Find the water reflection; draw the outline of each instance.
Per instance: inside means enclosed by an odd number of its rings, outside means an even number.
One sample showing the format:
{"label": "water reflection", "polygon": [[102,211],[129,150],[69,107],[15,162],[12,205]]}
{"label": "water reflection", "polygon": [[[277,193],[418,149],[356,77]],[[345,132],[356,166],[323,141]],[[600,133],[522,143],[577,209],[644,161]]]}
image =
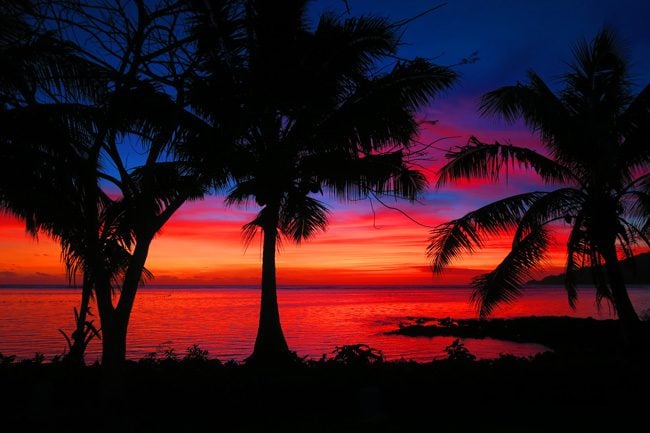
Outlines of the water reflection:
{"label": "water reflection", "polygon": [[[443,317],[468,318],[476,316],[468,302],[470,289],[464,288],[292,288],[279,291],[280,313],[289,346],[300,355],[318,358],[324,353],[330,354],[336,346],[364,343],[381,350],[388,359],[402,358],[426,361],[445,356],[443,350],[454,337],[417,338],[382,334],[395,328],[407,317]],[[193,343],[209,351],[211,358],[242,360],[251,353],[257,328],[259,294],[256,289],[232,288],[145,288],[138,293],[131,321],[128,339],[128,358],[139,359],[165,342],[181,354]],[[49,357],[62,353],[66,345],[58,329],[70,330],[72,323],[72,309],[78,303],[79,292],[73,289],[0,289],[0,352],[6,355],[15,354],[21,357],[32,357],[37,350]],[[513,317],[533,315],[568,315],[583,317],[610,318],[612,313],[606,308],[597,311],[592,290],[581,290],[577,309],[573,311],[568,307],[564,291],[560,288],[529,289],[521,301],[497,311],[496,317]],[[464,339],[465,346],[480,358],[496,357],[502,352],[526,357],[544,349],[538,345],[506,342],[489,339]],[[639,312],[650,309],[650,289],[634,288],[629,292]],[[91,361],[99,357],[100,347],[96,340],[89,345],[87,359]]]}

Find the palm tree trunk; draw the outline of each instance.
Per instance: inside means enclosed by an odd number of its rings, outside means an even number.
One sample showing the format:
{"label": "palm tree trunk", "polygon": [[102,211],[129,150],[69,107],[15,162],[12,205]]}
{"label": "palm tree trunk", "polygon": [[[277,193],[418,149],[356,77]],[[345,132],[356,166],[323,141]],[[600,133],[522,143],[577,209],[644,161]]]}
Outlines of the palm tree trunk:
{"label": "palm tree trunk", "polygon": [[102,366],[112,369],[118,367],[124,358],[126,349],[125,346],[121,349],[120,338],[120,327],[116,312],[112,302],[112,298],[110,280],[110,276],[98,272],[96,276],[95,287],[96,298],[102,332]]}
{"label": "palm tree trunk", "polygon": [[626,287],[622,271],[616,254],[615,245],[605,247],[602,253],[605,260],[605,267],[612,294],[613,301],[619,321],[624,346],[628,350],[634,350],[639,345],[640,331],[640,320],[629,297]]}
{"label": "palm tree trunk", "polygon": [[84,364],[84,355],[86,347],[87,335],[86,323],[89,307],[89,303],[91,295],[92,287],[88,274],[84,271],[82,291],[82,296],[80,306],[76,320],[76,328],[72,335],[72,344],[70,348],[70,352],[68,358],[73,364],[82,365]]}
{"label": "palm tree trunk", "polygon": [[619,319],[623,322],[638,322],[639,318],[629,297],[621,268],[615,251],[615,247],[611,246],[602,251],[605,261],[605,266],[612,293],[614,305]]}
{"label": "palm tree trunk", "polygon": [[281,327],[277,297],[275,258],[276,254],[277,230],[279,206],[273,213],[269,221],[265,221],[263,228],[262,286],[261,302],[257,335],[253,353],[246,361],[250,364],[269,366],[286,364],[290,360],[288,346]]}
{"label": "palm tree trunk", "polygon": [[137,235],[137,243],[132,256],[129,262],[128,268],[124,277],[119,301],[115,309],[123,316],[127,326],[136,296],[138,288],[141,282],[144,268],[148,255],[149,248],[154,236],[153,234]]}
{"label": "palm tree trunk", "polygon": [[102,365],[108,369],[119,368],[126,360],[127,334],[130,316],[148,253],[149,247],[153,236],[147,236],[142,240],[138,241],[132,256],[122,284],[120,297],[117,306],[113,307],[108,281],[104,281],[103,285],[98,291],[97,301],[102,327]]}
{"label": "palm tree trunk", "polygon": [[111,318],[102,323],[102,366],[108,369],[115,369],[123,365],[126,355],[126,342],[128,319],[125,321],[123,316],[114,312],[108,316]]}

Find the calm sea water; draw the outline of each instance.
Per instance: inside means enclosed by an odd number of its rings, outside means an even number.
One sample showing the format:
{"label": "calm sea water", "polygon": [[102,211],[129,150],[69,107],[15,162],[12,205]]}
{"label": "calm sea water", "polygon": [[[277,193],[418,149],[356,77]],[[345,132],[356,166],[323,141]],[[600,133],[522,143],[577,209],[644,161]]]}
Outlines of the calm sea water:
{"label": "calm sea water", "polygon": [[[347,344],[365,343],[383,351],[388,360],[402,358],[423,361],[444,357],[443,348],[452,342],[452,337],[416,338],[383,334],[410,317],[439,317],[468,318],[477,316],[469,303],[470,288],[380,287],[303,287],[280,289],[278,294],[282,324],[289,346],[300,355],[315,358],[331,353],[335,347]],[[128,358],[137,359],[157,349],[172,348],[181,355],[194,343],[209,351],[209,356],[225,360],[242,360],[251,354],[256,334],[260,292],[254,288],[220,287],[216,288],[148,287],[139,291],[130,323],[128,339]],[[67,344],[58,329],[71,331],[73,326],[73,308],[79,303],[79,289],[29,288],[1,288],[0,293],[0,353],[7,355],[16,354],[19,358],[32,357],[36,351],[50,357],[63,352]],[[579,317],[611,318],[614,314],[605,306],[598,312],[592,290],[581,288],[577,310],[573,311],[568,307],[565,292],[560,288],[528,289],[521,300],[496,312],[494,317],[514,317],[532,315],[569,315]],[[543,346],[486,339],[464,339],[465,346],[480,358],[491,358],[505,352],[525,357],[545,350]],[[650,288],[630,287],[630,295],[638,312],[650,310]],[[87,360],[93,361],[99,357],[100,349],[99,342],[93,341],[88,348]]]}

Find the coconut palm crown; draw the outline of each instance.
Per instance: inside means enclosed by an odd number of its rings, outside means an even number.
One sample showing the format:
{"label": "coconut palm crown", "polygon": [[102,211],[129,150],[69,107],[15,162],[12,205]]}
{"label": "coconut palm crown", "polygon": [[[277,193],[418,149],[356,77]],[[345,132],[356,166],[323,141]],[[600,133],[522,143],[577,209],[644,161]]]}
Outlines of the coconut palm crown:
{"label": "coconut palm crown", "polygon": [[[455,80],[456,74],[448,68],[434,65],[422,59],[396,61],[399,28],[382,18],[364,17],[341,19],[332,14],[323,14],[313,28],[307,22],[306,1],[272,2],[248,1],[244,2],[221,2],[222,8],[205,8],[199,3],[196,25],[204,75],[200,76],[193,93],[195,110],[211,122],[215,139],[229,137],[236,143],[228,158],[234,186],[226,198],[230,204],[253,202],[262,208],[244,230],[248,240],[260,229],[263,235],[262,296],[259,327],[252,361],[275,362],[289,354],[280,324],[276,294],[275,257],[277,242],[282,237],[292,242],[302,242],[326,228],[329,207],[318,197],[327,192],[339,200],[361,199],[370,192],[412,199],[425,187],[424,175],[408,166],[404,152],[418,128],[416,110]],[[233,23],[230,29],[219,23]]]}
{"label": "coconut palm crown", "polygon": [[561,90],[555,93],[534,71],[528,73],[528,82],[500,88],[483,96],[480,108],[482,115],[498,115],[510,122],[522,118],[530,129],[540,136],[544,152],[499,142],[486,144],[474,137],[465,145],[447,152],[448,162],[441,168],[437,182],[439,186],[462,179],[486,179],[497,181],[509,166],[516,165],[535,171],[551,189],[547,191],[535,191],[504,198],[437,227],[432,231],[427,252],[434,272],[440,272],[455,258],[484,246],[488,235],[514,234],[511,251],[494,270],[474,279],[472,300],[477,306],[481,316],[487,316],[500,304],[514,301],[543,260],[552,243],[552,226],[563,223],[569,227],[565,280],[569,304],[574,308],[577,297],[575,274],[582,266],[591,268],[598,301],[610,301],[622,322],[636,322],[638,317],[630,300],[620,268],[619,258],[632,256],[636,247],[649,245],[650,218],[650,85],[646,85],[637,96],[633,94],[629,74],[629,63],[613,31],[605,27],[590,41],[581,41],[574,49],[575,61],[563,77]]}

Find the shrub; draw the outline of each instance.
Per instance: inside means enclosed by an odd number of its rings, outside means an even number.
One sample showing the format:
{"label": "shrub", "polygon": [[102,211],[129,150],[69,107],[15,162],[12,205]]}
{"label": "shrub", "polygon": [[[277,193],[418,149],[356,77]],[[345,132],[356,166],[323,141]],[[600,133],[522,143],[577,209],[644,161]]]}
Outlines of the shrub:
{"label": "shrub", "polygon": [[0,366],[6,366],[10,364],[14,361],[16,357],[15,355],[5,356],[1,353],[0,354]]}
{"label": "shrub", "polygon": [[183,359],[183,361],[188,362],[204,362],[208,361],[208,351],[200,348],[199,344],[194,344],[186,349],[186,354]]}
{"label": "shrub", "polygon": [[448,360],[455,361],[465,362],[470,361],[474,361],[477,357],[469,351],[459,339],[455,339],[453,342],[444,349],[447,354]]}
{"label": "shrub", "polygon": [[336,346],[335,350],[331,353],[335,354],[332,361],[348,365],[352,365],[365,366],[383,363],[384,362],[383,351],[373,348],[366,344],[357,344],[353,345]]}

